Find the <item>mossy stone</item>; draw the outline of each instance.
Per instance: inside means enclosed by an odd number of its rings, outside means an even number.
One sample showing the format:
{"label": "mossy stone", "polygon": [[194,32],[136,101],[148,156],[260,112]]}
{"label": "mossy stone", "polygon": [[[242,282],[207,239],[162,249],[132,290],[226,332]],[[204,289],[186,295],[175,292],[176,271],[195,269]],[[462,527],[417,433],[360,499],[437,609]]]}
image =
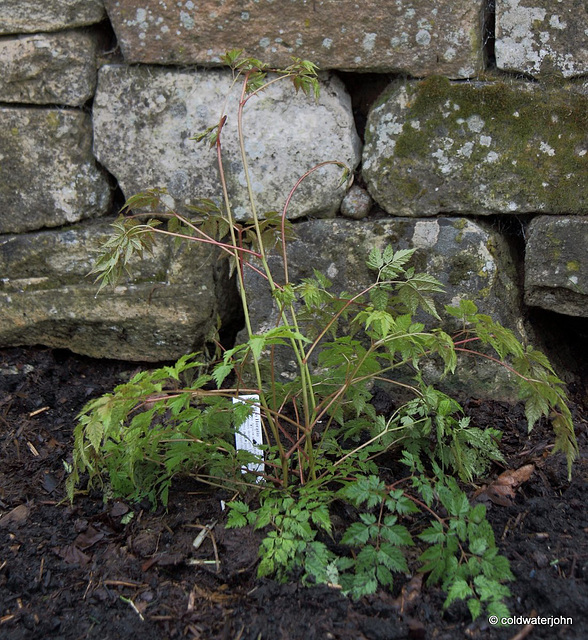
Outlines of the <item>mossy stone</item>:
{"label": "mossy stone", "polygon": [[368,123],[363,162],[365,177],[372,196],[388,212],[395,215],[434,215],[447,212],[484,214],[536,212],[553,213],[588,213],[588,98],[572,83],[555,86],[543,86],[509,80],[457,83],[442,77],[432,77],[419,82],[395,83],[371,111]]}

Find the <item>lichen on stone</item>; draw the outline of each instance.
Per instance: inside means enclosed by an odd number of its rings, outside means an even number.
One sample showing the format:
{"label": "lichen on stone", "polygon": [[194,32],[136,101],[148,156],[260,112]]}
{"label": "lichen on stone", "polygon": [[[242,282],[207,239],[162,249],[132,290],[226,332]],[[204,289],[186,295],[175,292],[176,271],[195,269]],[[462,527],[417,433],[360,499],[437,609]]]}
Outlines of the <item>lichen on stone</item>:
{"label": "lichen on stone", "polygon": [[420,82],[393,85],[372,110],[367,131],[364,165],[372,195],[390,214],[431,215],[442,212],[510,213],[514,212],[581,213],[588,211],[588,97],[570,86],[540,87],[516,81],[505,81],[456,83],[442,77],[432,77]]}

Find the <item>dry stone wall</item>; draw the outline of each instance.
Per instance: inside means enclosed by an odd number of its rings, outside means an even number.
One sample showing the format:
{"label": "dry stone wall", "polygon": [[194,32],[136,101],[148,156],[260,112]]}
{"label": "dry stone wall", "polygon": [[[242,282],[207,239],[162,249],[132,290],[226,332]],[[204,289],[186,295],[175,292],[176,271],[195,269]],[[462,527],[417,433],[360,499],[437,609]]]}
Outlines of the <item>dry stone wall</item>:
{"label": "dry stone wall", "polygon": [[227,294],[216,284],[226,278],[226,263],[218,264],[218,254],[207,245],[192,246],[178,250],[169,242],[158,243],[150,260],[135,260],[131,266],[133,277],[124,279],[114,290],[108,289],[96,296],[96,287],[87,276],[99,246],[108,239],[111,230],[109,221],[93,220],[53,231],[42,231],[0,236],[0,272],[8,275],[0,289],[0,307],[2,311],[0,338],[3,344],[46,344],[96,357],[149,361],[160,361],[178,358],[204,342],[215,319],[211,314],[220,309],[216,297]]}
{"label": "dry stone wall", "polygon": [[[166,187],[170,205],[183,210],[199,197],[219,197],[214,153],[189,138],[215,122],[230,83],[230,72],[222,67],[221,55],[235,47],[274,65],[288,65],[292,56],[313,60],[321,66],[321,98],[315,102],[279,83],[248,104],[245,120],[254,189],[261,213],[281,208],[294,181],[314,163],[335,159],[346,162],[356,173],[355,185],[346,195],[331,169],[318,174],[297,193],[289,212],[300,237],[292,247],[291,266],[302,278],[311,265],[324,269],[341,291],[367,279],[360,254],[388,240],[402,247],[415,246],[417,263],[442,279],[448,290],[440,305],[468,296],[524,338],[534,330],[525,319],[540,309],[560,317],[588,318],[588,271],[586,253],[588,203],[588,8],[577,0],[371,0],[365,2],[313,0],[177,0],[0,0],[0,346],[41,343],[95,356],[159,362],[200,347],[221,315],[229,324],[234,316],[234,285],[212,249],[162,245],[115,290],[95,297],[96,288],[86,276],[122,200],[148,187]],[[234,117],[226,127],[227,175],[238,219],[248,219],[243,172],[236,159]],[[510,395],[491,370],[475,372],[460,383],[480,394]],[[250,273],[257,329],[273,320],[272,304]],[[386,79],[388,86],[378,99],[376,90]]]}
{"label": "dry stone wall", "polygon": [[[295,283],[312,276],[315,268],[327,275],[334,284],[333,293],[362,291],[373,282],[373,273],[366,267],[365,258],[374,246],[383,250],[388,243],[398,249],[417,248],[414,264],[418,270],[433,274],[445,285],[445,293],[435,296],[435,303],[448,331],[459,330],[455,320],[444,312],[445,305],[458,305],[461,299],[473,300],[481,312],[491,315],[504,326],[512,328],[520,338],[527,338],[520,316],[519,295],[516,270],[508,244],[504,237],[488,225],[461,217],[423,218],[410,219],[396,217],[389,219],[367,220],[360,225],[348,219],[304,221],[297,225],[297,239],[290,245],[288,257],[290,280]],[[458,374],[442,382],[447,390],[460,393],[465,389],[475,389],[478,395],[513,400],[516,396],[515,387],[508,380],[501,368],[465,357],[460,365]],[[245,277],[251,300],[251,322],[262,331],[270,329],[278,323],[279,316],[263,278],[253,270],[246,270]],[[296,363],[278,349],[275,357],[282,382],[296,375]],[[270,264],[275,273],[282,273],[283,261],[279,254],[270,257]],[[426,372],[430,378],[439,379],[441,371],[432,369]]]}

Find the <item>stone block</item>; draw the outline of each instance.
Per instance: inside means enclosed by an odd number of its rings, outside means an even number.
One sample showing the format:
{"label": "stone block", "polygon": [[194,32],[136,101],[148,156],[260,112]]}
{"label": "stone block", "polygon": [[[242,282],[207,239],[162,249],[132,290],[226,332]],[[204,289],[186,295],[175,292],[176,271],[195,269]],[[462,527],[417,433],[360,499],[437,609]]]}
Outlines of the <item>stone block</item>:
{"label": "stone block", "polygon": [[564,216],[553,217],[539,216],[530,223],[528,230],[525,257],[525,301],[528,305],[542,308],[562,314],[588,318],[588,218]]}
{"label": "stone block", "polygon": [[467,215],[528,213],[571,214],[588,214],[588,97],[573,85],[557,88],[516,81],[453,83],[444,78],[433,77],[423,81],[393,84],[372,109],[368,121],[363,159],[363,174],[371,195],[390,215],[427,216],[443,213],[458,213]]}
{"label": "stone block", "polygon": [[87,218],[105,215],[109,210],[111,199],[111,189],[104,172],[97,166],[92,153],[92,124],[89,114],[69,109],[50,109],[7,107],[0,107],[0,233],[15,233],[47,227],[53,227],[75,222]]}
{"label": "stone block", "polygon": [[[486,313],[521,337],[527,337],[520,318],[521,293],[517,284],[514,260],[503,236],[488,226],[462,218],[451,218],[348,221],[344,219],[307,221],[295,224],[296,239],[288,247],[289,281],[294,284],[312,276],[316,268],[333,282],[332,291],[335,295],[344,291],[354,296],[374,282],[376,274],[368,269],[365,261],[374,245],[382,249],[389,244],[395,249],[417,248],[410,265],[420,272],[426,272],[438,278],[445,287],[445,292],[434,296],[436,306],[442,318],[442,323],[419,313],[418,319],[426,322],[428,329],[441,325],[449,332],[460,330],[455,320],[444,312],[444,305],[458,305],[461,298],[474,301],[482,313]],[[443,380],[443,388],[452,393],[511,400],[516,397],[516,392],[504,368],[487,361],[465,357],[461,359],[459,374]],[[251,321],[254,333],[261,333],[277,325],[279,316],[266,281],[251,269],[246,269],[245,274]],[[296,374],[296,362],[284,351],[277,350],[276,370],[282,380],[288,380]],[[276,282],[283,285],[283,264],[280,252],[275,252],[268,257]],[[426,372],[432,381],[439,379],[440,371],[432,362]],[[300,325],[305,332],[308,327],[302,318]],[[243,331],[239,338],[246,339]]]}
{"label": "stone block", "polygon": [[175,248],[172,242],[159,239],[152,254],[130,262],[130,274],[115,289],[107,288],[97,295],[98,286],[88,276],[100,247],[112,231],[107,220],[82,222],[68,229],[0,236],[0,325],[0,346],[29,345],[41,344],[56,348],[64,348],[93,357],[152,362],[172,360],[201,347],[210,331],[214,329],[220,300],[231,298],[225,262],[219,267],[217,251],[208,245],[190,243]]}
{"label": "stone block", "polygon": [[105,13],[103,0],[0,0],[0,35],[5,34],[31,33],[47,31],[55,31],[98,23],[105,18]]}
{"label": "stone block", "polygon": [[495,49],[497,68],[513,72],[524,73],[539,77],[562,77],[566,78],[588,74],[588,3],[579,0],[501,0],[496,0],[496,36]]}
{"label": "stone block", "polygon": [[[153,187],[167,187],[172,206],[181,209],[201,198],[213,198],[220,203],[222,196],[215,149],[204,142],[197,143],[190,138],[209,127],[218,124],[225,100],[229,97],[228,118],[223,130],[224,165],[235,215],[238,219],[250,219],[244,170],[240,161],[236,127],[236,105],[239,88],[231,91],[232,75],[226,70],[190,71],[167,70],[155,67],[106,66],[101,68],[94,105],[95,151],[97,158],[117,179],[126,197]],[[278,82],[248,102],[244,116],[245,144],[253,190],[259,214],[282,209],[289,191],[303,174],[316,164],[331,160],[343,161],[354,170],[360,160],[360,142],[355,130],[349,97],[340,81],[334,77],[324,79],[320,98],[316,101],[300,92],[296,94],[289,80]],[[338,185],[342,169],[328,165],[303,182],[292,202],[288,215],[293,218],[306,215],[333,216],[337,212],[345,190]]]}
{"label": "stone block", "polygon": [[423,76],[435,73],[457,78],[471,77],[483,69],[482,38],[482,22],[483,0],[365,0],[359,4],[352,0],[333,2],[322,0],[252,0],[161,2],[157,0],[106,0],[106,7],[126,61],[159,64],[196,64],[219,65],[221,56],[228,50],[241,47],[247,54],[275,66],[288,66],[293,56],[311,60],[322,68],[386,72],[402,72],[415,76]]}
{"label": "stone block", "polygon": [[97,50],[96,37],[90,33],[78,31],[70,31],[51,34],[40,34],[0,38],[0,101],[11,103],[54,104],[68,106],[81,106],[93,96],[96,84],[97,66],[96,54]]}

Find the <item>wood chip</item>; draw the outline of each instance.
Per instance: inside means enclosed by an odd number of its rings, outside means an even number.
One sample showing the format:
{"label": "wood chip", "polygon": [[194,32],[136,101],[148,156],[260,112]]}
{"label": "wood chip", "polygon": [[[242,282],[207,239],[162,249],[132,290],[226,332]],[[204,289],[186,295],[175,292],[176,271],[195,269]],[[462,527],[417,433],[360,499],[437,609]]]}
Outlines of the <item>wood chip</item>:
{"label": "wood chip", "polygon": [[27,519],[30,512],[29,508],[25,505],[21,504],[2,516],[0,519],[0,528],[5,528],[12,524],[19,526],[23,524]]}
{"label": "wood chip", "polygon": [[51,408],[48,406],[46,406],[29,413],[29,417],[33,417],[49,410]]}

